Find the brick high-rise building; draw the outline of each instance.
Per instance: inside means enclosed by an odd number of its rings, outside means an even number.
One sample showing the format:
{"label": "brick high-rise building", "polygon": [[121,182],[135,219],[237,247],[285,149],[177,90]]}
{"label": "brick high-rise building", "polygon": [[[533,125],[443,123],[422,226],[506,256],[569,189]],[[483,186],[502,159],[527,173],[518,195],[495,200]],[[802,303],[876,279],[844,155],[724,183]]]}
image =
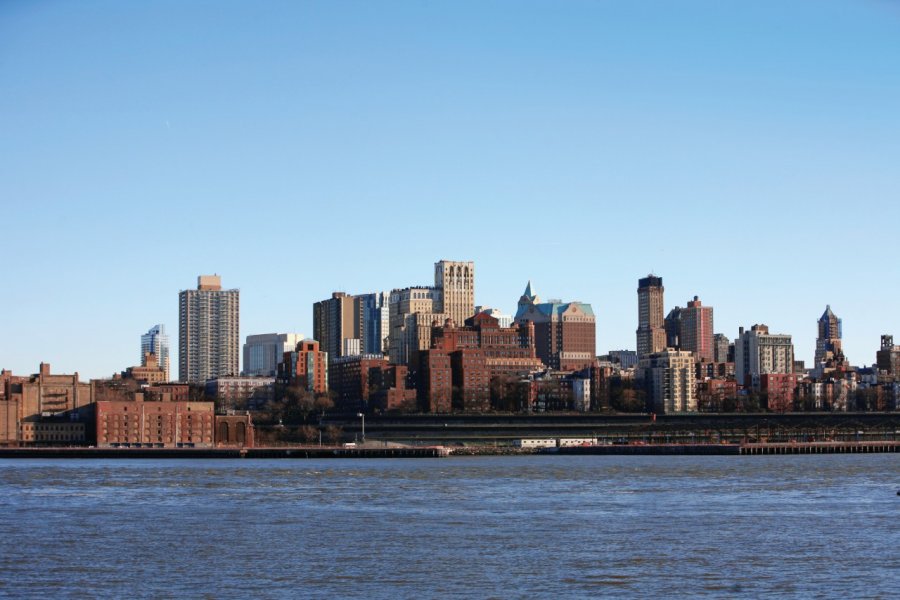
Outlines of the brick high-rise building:
{"label": "brick high-rise building", "polygon": [[706,362],[714,362],[715,354],[713,326],[713,307],[703,306],[698,297],[694,296],[693,300],[688,302],[686,308],[681,309],[681,318],[679,339],[680,349],[693,352],[696,360]]}
{"label": "brick high-rise building", "polygon": [[329,389],[334,393],[335,409],[345,413],[367,412],[369,397],[371,390],[370,381],[370,373],[372,369],[382,370],[389,366],[386,358],[379,354],[359,354],[350,356],[344,356],[330,362],[329,371]]}
{"label": "brick high-rise building", "polygon": [[637,342],[637,350],[639,358],[648,354],[661,351],[666,347],[666,333],[664,319],[664,295],[663,278],[651,274],[639,280],[638,294],[639,316],[638,328],[636,332]]}
{"label": "brick high-rise building", "polygon": [[298,343],[294,351],[285,353],[283,360],[279,367],[279,379],[287,384],[297,386],[314,393],[323,393],[328,391],[328,354],[320,350],[319,341],[306,339]]}
{"label": "brick high-rise building", "polygon": [[560,301],[540,302],[540,298],[533,292],[530,280],[519,301],[514,323],[520,326],[530,321],[534,325],[535,335],[535,344],[537,356],[550,368],[563,370],[576,370],[589,366],[596,357],[596,320],[591,304],[576,302],[564,303]]}
{"label": "brick high-rise building", "polygon": [[198,288],[194,290],[182,290],[179,295],[179,380],[183,382],[204,384],[208,379],[239,374],[240,347],[239,324],[239,293],[238,289],[222,290],[220,275],[206,276],[200,275],[198,279]]}
{"label": "brick high-rise building", "polygon": [[431,348],[421,353],[421,368],[419,386],[422,408],[427,411],[442,412],[449,410],[482,412],[491,409],[491,382],[496,378],[515,378],[541,370],[544,366],[535,354],[535,331],[533,323],[528,322],[514,327],[501,328],[497,319],[485,313],[480,313],[467,320],[464,326],[458,327],[449,317],[442,326],[435,325],[432,329]]}

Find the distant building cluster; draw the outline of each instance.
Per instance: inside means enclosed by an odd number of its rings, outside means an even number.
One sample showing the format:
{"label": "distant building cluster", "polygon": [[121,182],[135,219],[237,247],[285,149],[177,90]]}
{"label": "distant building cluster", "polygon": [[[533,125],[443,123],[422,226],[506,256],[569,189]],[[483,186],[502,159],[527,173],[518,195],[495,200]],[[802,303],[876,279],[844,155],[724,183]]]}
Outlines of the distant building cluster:
{"label": "distant building cluster", "polygon": [[900,410],[900,348],[885,334],[871,367],[852,367],[842,349],[842,321],[828,305],[818,321],[814,363],[810,368],[795,359],[791,334],[773,333],[765,323],[739,328],[735,339],[714,331],[714,310],[697,296],[665,312],[663,278],[654,274],[638,279],[636,350],[620,349],[597,356],[597,317],[591,303],[540,298],[529,280],[512,315],[475,303],[476,270],[474,262],[442,260],[434,263],[433,284],[356,294],[337,291],[312,306],[313,330],[311,339],[297,333],[249,334],[240,345],[240,291],[223,289],[219,275],[199,275],[196,288],[179,292],[178,379],[171,381],[169,336],[161,323],[140,336],[140,363],[106,379],[81,382],[78,375],[53,375],[45,363],[30,377],[0,372],[0,444],[92,444],[109,447],[205,447],[254,444],[253,414],[289,397],[326,398],[320,405],[338,413],[462,413],[571,411],[677,413],[710,412],[883,411]]}

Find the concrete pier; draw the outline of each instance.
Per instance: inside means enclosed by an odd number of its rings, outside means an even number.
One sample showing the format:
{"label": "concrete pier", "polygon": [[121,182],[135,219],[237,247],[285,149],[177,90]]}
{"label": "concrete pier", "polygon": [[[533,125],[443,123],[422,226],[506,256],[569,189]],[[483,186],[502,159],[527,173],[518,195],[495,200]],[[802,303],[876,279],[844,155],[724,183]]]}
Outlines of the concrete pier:
{"label": "concrete pier", "polygon": [[866,442],[821,442],[745,444],[740,447],[740,455],[777,455],[800,454],[831,454],[900,452],[900,441],[868,441]]}
{"label": "concrete pier", "polygon": [[97,448],[74,448],[0,448],[0,458],[55,459],[63,458],[76,459],[233,459],[246,458],[251,459],[358,458],[425,458],[449,456],[449,451],[442,447],[417,447],[399,448],[395,447],[375,448],[311,447],[226,448],[196,449],[181,448],[161,449]]}

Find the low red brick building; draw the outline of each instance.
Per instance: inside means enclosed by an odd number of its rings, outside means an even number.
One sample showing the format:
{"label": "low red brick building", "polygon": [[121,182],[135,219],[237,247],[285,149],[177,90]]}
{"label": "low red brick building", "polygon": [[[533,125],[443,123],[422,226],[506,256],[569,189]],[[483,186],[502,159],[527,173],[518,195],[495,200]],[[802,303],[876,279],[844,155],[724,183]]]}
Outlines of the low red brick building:
{"label": "low red brick building", "polygon": [[150,402],[136,400],[132,401],[101,401],[96,403],[96,447],[189,448],[210,448],[214,446],[215,425],[214,402]]}
{"label": "low red brick building", "polygon": [[215,415],[215,444],[219,447],[254,447],[255,443],[255,431],[250,414],[246,413],[244,414],[226,415]]}
{"label": "low red brick building", "polygon": [[726,400],[737,398],[739,386],[736,381],[724,379],[706,379],[697,383],[697,394],[696,392],[698,410],[702,412],[720,412],[726,404]]}
{"label": "low red brick building", "polygon": [[760,391],[767,396],[767,410],[774,412],[789,412],[793,410],[794,403],[796,396],[796,392],[801,376],[797,374],[768,373],[760,376]]}

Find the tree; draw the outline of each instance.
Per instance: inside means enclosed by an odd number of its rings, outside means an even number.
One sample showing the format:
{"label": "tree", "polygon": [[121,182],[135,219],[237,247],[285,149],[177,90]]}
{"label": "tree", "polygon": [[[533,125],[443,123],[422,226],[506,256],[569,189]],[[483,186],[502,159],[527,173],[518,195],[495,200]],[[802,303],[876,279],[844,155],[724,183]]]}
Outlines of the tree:
{"label": "tree", "polygon": [[320,412],[323,417],[324,413],[334,407],[334,401],[333,397],[334,393],[329,391],[330,392],[318,393],[314,395],[313,406],[316,411]]}
{"label": "tree", "polygon": [[311,443],[315,442],[318,438],[319,432],[317,428],[310,425],[304,425],[299,428],[298,434],[302,441],[307,443]]}
{"label": "tree", "polygon": [[635,386],[633,381],[621,380],[615,385],[610,387],[610,406],[615,412],[636,413],[644,412],[646,409],[647,396],[645,390]]}
{"label": "tree", "polygon": [[341,427],[330,425],[325,428],[324,432],[324,436],[327,442],[331,445],[335,445],[339,442],[342,437],[343,433],[343,429]]}

